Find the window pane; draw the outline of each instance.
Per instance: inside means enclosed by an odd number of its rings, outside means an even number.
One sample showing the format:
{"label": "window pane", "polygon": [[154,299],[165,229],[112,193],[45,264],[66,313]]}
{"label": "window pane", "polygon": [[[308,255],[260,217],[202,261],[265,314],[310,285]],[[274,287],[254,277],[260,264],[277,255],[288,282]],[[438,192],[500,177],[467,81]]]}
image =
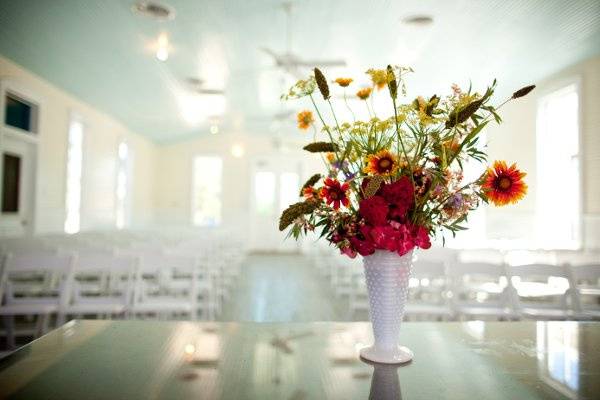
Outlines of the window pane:
{"label": "window pane", "polygon": [[130,157],[129,145],[125,141],[121,141],[118,146],[117,153],[118,158],[117,163],[116,194],[116,228],[121,229],[127,225],[127,215],[129,195],[129,189]]}
{"label": "window pane", "polygon": [[284,211],[288,206],[298,201],[298,188],[300,187],[299,176],[297,173],[285,172],[280,175],[280,200],[279,204],[280,208],[280,213]]}
{"label": "window pane", "polygon": [[77,233],[80,229],[81,188],[82,164],[83,125],[80,121],[73,120],[70,125],[68,136],[67,163],[66,200],[66,216],[64,228],[66,233]]}
{"label": "window pane", "polygon": [[3,169],[2,192],[2,213],[15,213],[19,211],[19,194],[20,184],[21,162],[21,158],[15,155],[7,154],[3,154]]}
{"label": "window pane", "polygon": [[256,211],[258,215],[268,215],[273,213],[275,200],[275,174],[272,172],[262,171],[255,174],[255,195]]}
{"label": "window pane", "polygon": [[[570,85],[543,98],[539,105],[537,125],[537,201],[536,214],[537,236],[541,246],[547,248],[570,248],[579,246],[580,191],[579,150],[579,106],[577,89],[575,85]],[[556,195],[558,189],[561,195]]]}
{"label": "window pane", "polygon": [[5,124],[14,127],[27,131],[30,131],[31,125],[31,105],[10,94],[7,94],[5,100]]}
{"label": "window pane", "polygon": [[193,224],[200,226],[216,226],[220,224],[221,220],[221,212],[222,206],[221,201],[222,179],[222,161],[221,157],[199,156],[194,159],[193,170],[192,207]]}

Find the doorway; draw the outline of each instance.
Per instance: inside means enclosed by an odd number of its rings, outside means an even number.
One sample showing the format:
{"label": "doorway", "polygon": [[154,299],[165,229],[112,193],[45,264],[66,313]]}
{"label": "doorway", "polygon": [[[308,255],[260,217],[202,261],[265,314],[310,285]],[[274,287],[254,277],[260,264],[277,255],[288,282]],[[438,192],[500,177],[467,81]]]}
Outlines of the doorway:
{"label": "doorway", "polygon": [[286,232],[280,232],[278,228],[279,216],[288,206],[298,201],[302,162],[298,160],[280,155],[259,157],[252,162],[251,203],[252,210],[251,237],[251,249],[256,252],[275,253],[294,253],[300,250],[299,243],[292,239],[285,240]]}
{"label": "doorway", "polygon": [[5,133],[1,138],[0,146],[0,236],[24,236],[33,234],[33,218],[35,187],[35,144]]}

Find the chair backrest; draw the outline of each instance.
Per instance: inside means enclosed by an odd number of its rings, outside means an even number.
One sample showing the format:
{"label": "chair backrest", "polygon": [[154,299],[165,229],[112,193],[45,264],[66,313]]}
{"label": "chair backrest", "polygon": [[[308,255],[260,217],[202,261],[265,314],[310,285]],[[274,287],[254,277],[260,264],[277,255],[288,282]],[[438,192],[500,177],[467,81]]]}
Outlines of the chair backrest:
{"label": "chair backrest", "polygon": [[511,266],[508,269],[511,279],[512,286],[516,289],[513,291],[515,303],[533,309],[551,308],[559,310],[568,310],[569,306],[575,306],[578,302],[576,294],[572,289],[574,287],[571,275],[567,268],[563,265],[539,264],[534,264]]}
{"label": "chair backrest", "polygon": [[423,260],[417,259],[414,263],[412,271],[412,277],[418,278],[422,277],[427,278],[445,277],[446,273],[446,263],[443,261],[433,261]]}
{"label": "chair backrest", "polygon": [[55,293],[51,297],[62,297],[65,283],[75,264],[75,255],[59,255],[42,253],[44,254],[18,254],[20,255],[7,254],[4,258],[2,273],[0,277],[0,299],[5,298],[6,301],[14,302],[20,300],[15,295],[15,287],[25,287],[28,289],[23,291],[26,298],[29,292],[34,294],[38,300],[42,301],[45,297],[39,296],[39,291],[47,291],[51,290]]}
{"label": "chair backrest", "polygon": [[482,307],[507,307],[510,303],[510,295],[507,290],[510,290],[510,284],[506,274],[505,266],[501,264],[497,264],[481,262],[459,262],[448,266],[447,271],[450,282],[452,296],[450,301],[455,304],[476,305]]}
{"label": "chair backrest", "polygon": [[448,266],[448,275],[453,278],[461,278],[469,276],[476,277],[481,277],[498,279],[506,276],[506,270],[504,265],[484,262],[459,262]]}
{"label": "chair backrest", "polygon": [[72,254],[49,254],[44,253],[40,254],[20,254],[18,255],[8,254],[5,259],[5,272],[9,273],[14,272],[26,272],[49,271],[58,271],[67,270],[73,267],[75,258]]}
{"label": "chair backrest", "polygon": [[106,298],[122,297],[124,302],[127,303],[131,300],[133,293],[133,281],[138,259],[134,257],[116,256],[106,252],[83,252],[78,255],[77,259],[77,263],[68,281],[69,285],[69,291],[71,296],[70,300],[77,302],[85,298],[90,298],[96,300],[100,300]]}
{"label": "chair backrest", "polygon": [[564,265],[557,265],[536,263],[536,264],[519,265],[511,266],[507,269],[512,277],[519,277],[522,279],[546,279],[552,277],[556,277],[569,278],[569,274]]}
{"label": "chair backrest", "polygon": [[586,281],[591,284],[600,285],[600,263],[596,264],[589,264],[573,266],[569,266],[568,268],[570,271],[574,281],[573,283],[577,284],[581,281]]}
{"label": "chair backrest", "polygon": [[[147,254],[140,257],[140,262],[136,276],[136,292],[134,296],[135,301],[146,297],[148,288],[153,290],[157,288],[161,291],[185,291],[193,300],[197,296],[198,274],[199,270],[196,258],[189,256],[165,255]],[[150,277],[150,280],[146,280],[145,277]]]}

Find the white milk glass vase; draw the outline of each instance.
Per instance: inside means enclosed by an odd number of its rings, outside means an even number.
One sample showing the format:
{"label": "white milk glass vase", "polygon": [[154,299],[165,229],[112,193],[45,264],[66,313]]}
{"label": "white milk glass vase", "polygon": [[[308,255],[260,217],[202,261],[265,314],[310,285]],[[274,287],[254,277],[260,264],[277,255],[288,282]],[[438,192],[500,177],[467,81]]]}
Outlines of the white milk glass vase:
{"label": "white milk glass vase", "polygon": [[399,344],[399,338],[400,328],[408,293],[409,283],[413,260],[413,252],[411,251],[402,256],[390,251],[376,250],[374,254],[364,257],[363,261],[369,300],[369,313],[372,324],[374,344],[360,350],[360,356],[367,360],[380,363],[393,364],[405,363],[413,359],[413,351]]}

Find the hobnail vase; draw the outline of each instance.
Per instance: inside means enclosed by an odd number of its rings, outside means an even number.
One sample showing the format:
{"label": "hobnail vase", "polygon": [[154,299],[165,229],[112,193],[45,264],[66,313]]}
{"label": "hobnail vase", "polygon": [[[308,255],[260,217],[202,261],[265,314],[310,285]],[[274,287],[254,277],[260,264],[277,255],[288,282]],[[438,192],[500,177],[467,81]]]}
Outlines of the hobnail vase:
{"label": "hobnail vase", "polygon": [[374,341],[373,345],[361,349],[360,356],[364,359],[379,363],[392,364],[406,363],[412,360],[413,352],[406,347],[399,344],[399,338],[400,328],[408,293],[408,289],[413,260],[413,251],[401,256],[390,251],[376,250],[374,254],[364,257],[363,261],[369,301],[369,313],[372,325]]}

